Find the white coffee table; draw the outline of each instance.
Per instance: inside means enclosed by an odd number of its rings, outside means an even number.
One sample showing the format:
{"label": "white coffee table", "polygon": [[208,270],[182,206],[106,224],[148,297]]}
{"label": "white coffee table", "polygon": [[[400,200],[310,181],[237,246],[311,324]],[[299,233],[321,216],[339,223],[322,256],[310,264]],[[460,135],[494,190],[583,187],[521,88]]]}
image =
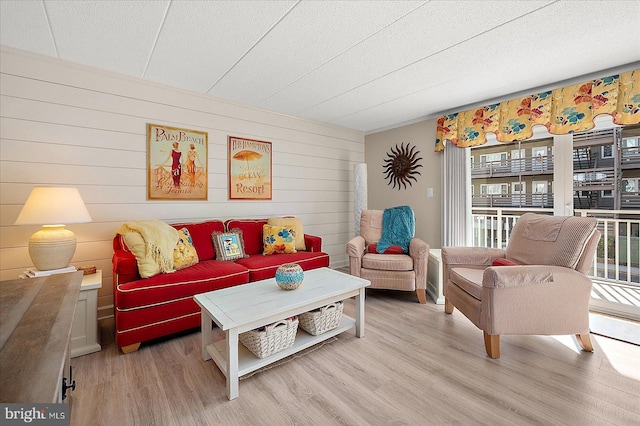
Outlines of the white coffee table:
{"label": "white coffee table", "polygon": [[[279,288],[273,278],[205,293],[193,297],[201,308],[202,352],[203,360],[213,359],[226,378],[227,395],[230,400],[239,396],[239,377],[249,373],[350,329],[355,325],[356,337],[364,337],[364,313],[365,287],[371,285],[369,281],[327,268],[321,268],[304,272],[304,283],[296,290],[286,291]],[[343,315],[341,324],[336,328],[317,336],[313,336],[299,329],[293,346],[267,357],[260,359],[239,343],[238,334],[351,297],[356,296],[356,319]],[[227,338],[214,343],[212,339],[212,321],[225,332]]]}

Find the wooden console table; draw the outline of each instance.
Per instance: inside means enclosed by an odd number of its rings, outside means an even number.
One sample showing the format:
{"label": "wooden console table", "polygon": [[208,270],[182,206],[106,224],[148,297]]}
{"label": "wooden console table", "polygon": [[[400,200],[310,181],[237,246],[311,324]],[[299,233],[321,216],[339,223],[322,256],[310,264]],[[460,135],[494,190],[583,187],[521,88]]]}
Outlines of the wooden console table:
{"label": "wooden console table", "polygon": [[12,280],[0,282],[0,403],[54,403],[62,401],[62,386],[63,376],[69,372],[70,345],[71,329],[83,275],[82,271],[53,275],[45,277]]}

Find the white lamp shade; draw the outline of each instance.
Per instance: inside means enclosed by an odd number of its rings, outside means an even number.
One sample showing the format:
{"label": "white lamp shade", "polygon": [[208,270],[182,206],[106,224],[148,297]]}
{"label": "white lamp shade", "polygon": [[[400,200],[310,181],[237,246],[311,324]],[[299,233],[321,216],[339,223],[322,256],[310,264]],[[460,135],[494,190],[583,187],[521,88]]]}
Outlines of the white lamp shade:
{"label": "white lamp shade", "polygon": [[91,222],[91,218],[79,192],[76,188],[56,187],[34,187],[30,195],[22,209],[15,223],[17,225],[48,225],[61,224],[84,223]]}

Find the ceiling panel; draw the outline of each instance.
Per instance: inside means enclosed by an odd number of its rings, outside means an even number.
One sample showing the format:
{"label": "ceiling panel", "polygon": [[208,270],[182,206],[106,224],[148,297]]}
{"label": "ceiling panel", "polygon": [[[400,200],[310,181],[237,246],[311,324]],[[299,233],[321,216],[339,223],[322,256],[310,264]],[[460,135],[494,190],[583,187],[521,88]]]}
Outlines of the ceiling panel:
{"label": "ceiling panel", "polygon": [[0,44],[219,97],[370,132],[422,118],[426,118],[540,87],[549,87],[562,81],[614,69],[640,68],[640,0],[628,1],[329,1],[198,1],[194,0],[80,1],[52,0],[24,1],[0,0]]}
{"label": "ceiling panel", "polygon": [[40,54],[51,56],[56,56],[56,52],[45,10],[42,2],[15,0],[4,0],[0,2],[0,42],[7,45]]}
{"label": "ceiling panel", "polygon": [[142,77],[145,66],[152,49],[163,19],[164,13],[168,5],[169,0],[147,1],[125,1],[86,0],[82,1],[44,1],[60,59],[66,60],[138,77]]}
{"label": "ceiling panel", "polygon": [[377,31],[425,2],[300,2],[246,57],[208,93],[222,97],[238,99],[248,103],[258,103],[265,98],[370,36]]}
{"label": "ceiling panel", "polygon": [[[205,93],[265,34],[295,3],[294,1],[268,1],[256,2],[218,1],[186,2],[172,2],[167,14],[167,18],[150,61],[145,77],[153,81],[172,85],[194,91]],[[234,98],[234,94],[231,90],[229,98]]]}

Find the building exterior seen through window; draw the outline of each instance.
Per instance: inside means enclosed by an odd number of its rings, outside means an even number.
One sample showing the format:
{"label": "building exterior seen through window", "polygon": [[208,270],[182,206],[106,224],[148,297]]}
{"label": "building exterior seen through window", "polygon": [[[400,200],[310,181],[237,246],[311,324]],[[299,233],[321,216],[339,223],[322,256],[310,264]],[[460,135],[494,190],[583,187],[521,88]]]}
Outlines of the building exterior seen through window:
{"label": "building exterior seen through window", "polygon": [[510,144],[476,147],[471,150],[472,207],[509,208],[553,208],[553,177],[554,167],[573,167],[574,208],[606,210],[640,209],[640,125],[580,133],[573,136],[573,164],[555,164],[553,153],[553,137]]}

